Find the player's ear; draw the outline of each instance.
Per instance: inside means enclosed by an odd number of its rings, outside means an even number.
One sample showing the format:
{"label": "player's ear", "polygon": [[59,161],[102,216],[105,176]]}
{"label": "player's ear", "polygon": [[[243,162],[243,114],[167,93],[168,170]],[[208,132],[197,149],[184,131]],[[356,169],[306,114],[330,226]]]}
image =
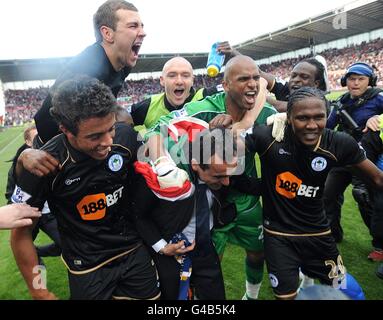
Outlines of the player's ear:
{"label": "player's ear", "polygon": [[72,132],[67,129],[64,125],[60,124],[59,127],[59,128],[61,131],[62,132],[67,136],[74,136]]}
{"label": "player's ear", "polygon": [[111,43],[113,43],[114,39],[114,31],[110,28],[106,26],[101,26],[100,28],[100,32],[102,36],[104,41]]}
{"label": "player's ear", "polygon": [[165,83],[164,78],[161,74],[160,79],[160,85],[163,87],[165,87]]}

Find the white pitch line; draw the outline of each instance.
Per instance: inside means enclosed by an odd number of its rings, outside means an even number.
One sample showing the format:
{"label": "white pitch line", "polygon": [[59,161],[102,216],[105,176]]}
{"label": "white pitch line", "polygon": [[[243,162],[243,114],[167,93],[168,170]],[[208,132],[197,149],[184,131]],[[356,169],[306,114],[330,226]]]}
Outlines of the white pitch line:
{"label": "white pitch line", "polygon": [[21,136],[23,135],[23,132],[22,132],[18,135],[11,141],[5,146],[0,150],[0,155],[11,145]]}

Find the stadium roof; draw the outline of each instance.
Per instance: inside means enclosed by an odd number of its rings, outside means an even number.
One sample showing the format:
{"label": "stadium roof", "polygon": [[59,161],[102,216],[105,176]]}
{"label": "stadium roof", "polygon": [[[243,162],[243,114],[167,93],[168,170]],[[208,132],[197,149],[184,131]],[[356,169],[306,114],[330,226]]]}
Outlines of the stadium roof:
{"label": "stadium roof", "polygon": [[242,53],[248,55],[257,60],[280,54],[287,52],[305,48],[310,46],[310,41],[315,45],[321,44],[362,33],[372,31],[383,27],[383,1],[369,0],[362,0],[350,4],[295,24],[271,33],[251,39],[234,47]]}
{"label": "stadium roof", "polygon": [[[354,35],[383,28],[383,2],[376,0],[361,0],[295,24],[274,32],[254,38],[248,41],[234,46],[240,52],[250,56],[257,60],[279,54],[308,47],[311,41],[316,45],[348,37]],[[10,82],[55,79],[70,59],[66,58],[32,59],[16,60],[0,60],[0,78],[3,83]],[[160,71],[163,65],[169,58],[180,55],[188,59],[192,64],[194,69],[205,68],[207,53],[183,53],[181,54],[142,54],[133,72],[139,73]]]}

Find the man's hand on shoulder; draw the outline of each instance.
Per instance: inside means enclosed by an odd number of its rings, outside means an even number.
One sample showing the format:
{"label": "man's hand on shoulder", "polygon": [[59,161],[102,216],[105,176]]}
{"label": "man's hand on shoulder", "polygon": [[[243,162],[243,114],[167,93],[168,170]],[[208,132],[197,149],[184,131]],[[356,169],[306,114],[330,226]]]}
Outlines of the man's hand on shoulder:
{"label": "man's hand on shoulder", "polygon": [[231,116],[227,114],[220,114],[215,117],[209,122],[209,128],[211,129],[224,127],[225,128],[231,128],[233,124],[233,120]]}
{"label": "man's hand on shoulder", "polygon": [[17,162],[16,172],[17,176],[21,171],[21,167],[39,177],[45,176],[49,174],[54,173],[61,169],[61,166],[57,159],[48,153],[42,150],[32,149],[25,149],[20,155]]}

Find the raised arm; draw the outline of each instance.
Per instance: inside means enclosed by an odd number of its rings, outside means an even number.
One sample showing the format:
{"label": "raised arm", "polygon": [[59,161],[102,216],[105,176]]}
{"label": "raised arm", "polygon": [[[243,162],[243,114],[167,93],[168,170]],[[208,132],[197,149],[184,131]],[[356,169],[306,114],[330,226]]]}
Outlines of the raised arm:
{"label": "raised arm", "polygon": [[267,88],[270,92],[271,91],[275,83],[275,76],[272,75],[272,74],[264,72],[265,71],[260,70],[260,76],[266,80],[267,82]]}

